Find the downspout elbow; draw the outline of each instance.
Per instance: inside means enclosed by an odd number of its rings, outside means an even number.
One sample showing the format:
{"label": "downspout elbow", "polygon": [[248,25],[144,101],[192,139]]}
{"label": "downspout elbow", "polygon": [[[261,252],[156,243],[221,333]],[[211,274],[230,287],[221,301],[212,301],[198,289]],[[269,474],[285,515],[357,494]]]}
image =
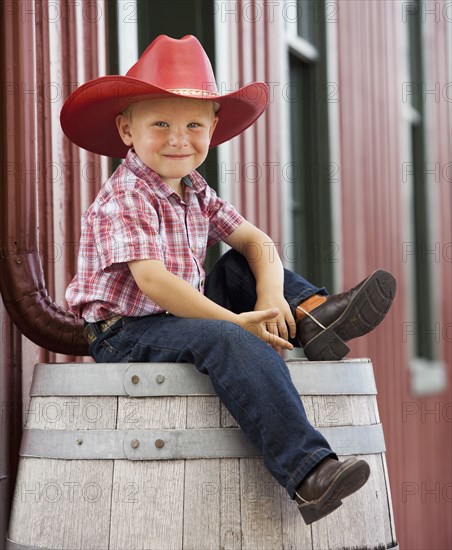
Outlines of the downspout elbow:
{"label": "downspout elbow", "polygon": [[61,354],[83,356],[88,355],[88,345],[83,336],[84,321],[62,307],[57,305],[50,297],[45,286],[43,271],[39,253],[35,251],[0,258],[0,288],[4,305],[11,320],[27,338],[36,344],[48,350]]}

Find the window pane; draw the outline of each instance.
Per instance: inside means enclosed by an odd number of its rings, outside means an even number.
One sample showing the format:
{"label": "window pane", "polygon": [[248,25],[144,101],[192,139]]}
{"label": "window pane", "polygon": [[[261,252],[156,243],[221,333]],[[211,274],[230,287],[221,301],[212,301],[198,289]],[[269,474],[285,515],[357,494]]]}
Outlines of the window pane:
{"label": "window pane", "polygon": [[416,356],[434,360],[435,356],[434,336],[430,331],[434,329],[433,324],[431,304],[432,289],[430,268],[431,256],[428,252],[432,247],[429,235],[428,196],[425,169],[427,161],[425,149],[425,114],[420,92],[423,82],[422,44],[421,8],[417,0],[417,5],[412,1],[413,8],[407,12],[409,31],[410,83],[417,92],[410,95],[412,106],[419,115],[419,120],[413,123],[411,127],[413,174],[412,184],[413,202],[414,207],[412,221],[414,229],[415,253],[413,278],[414,282],[414,309],[417,331]]}
{"label": "window pane", "polygon": [[[319,11],[324,0],[297,0],[297,32],[300,37],[315,45],[315,25],[319,20]],[[289,4],[293,4],[290,1]]]}
{"label": "window pane", "polygon": [[322,73],[319,63],[313,64],[302,61],[295,56],[290,55],[290,70],[291,88],[299,92],[291,98],[291,171],[289,175],[292,191],[293,241],[287,254],[294,263],[294,269],[316,285],[331,288],[333,263],[335,259],[332,249],[330,206],[330,182],[327,117],[325,115],[326,103],[318,101],[316,86]]}

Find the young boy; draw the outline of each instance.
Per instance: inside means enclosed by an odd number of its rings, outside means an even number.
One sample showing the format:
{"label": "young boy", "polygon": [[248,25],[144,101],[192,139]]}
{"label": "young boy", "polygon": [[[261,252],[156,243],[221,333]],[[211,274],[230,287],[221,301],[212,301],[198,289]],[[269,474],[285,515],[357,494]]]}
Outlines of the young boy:
{"label": "young boy", "polygon": [[[378,270],[352,290],[332,296],[284,268],[270,237],[245,220],[231,205],[220,199],[196,171],[205,159],[209,148],[232,138],[253,123],[265,110],[268,100],[267,86],[256,82],[224,96],[218,95],[211,65],[200,43],[192,35],[176,40],[163,35],[156,38],[125,76],[106,76],[87,83],[71,94],[62,109],[61,120],[64,131],[73,142],[91,151],[125,159],[101,189],[97,197],[83,217],[77,274],[65,294],[70,308],[86,320],[85,334],[96,362],[189,362],[210,376],[214,388],[250,440],[260,449],[267,468],[297,503],[306,524],[318,520],[340,506],[343,498],[360,489],[370,474],[367,462],[353,458],[341,463],[322,435],[310,425],[285,363],[277,351],[301,345],[310,360],[340,360],[349,350],[346,341],[369,332],[382,320],[392,303],[396,283],[390,274]],[[206,278],[202,267],[207,247],[221,240],[233,248],[219,260]],[[275,413],[270,420],[265,413],[270,402]]]}

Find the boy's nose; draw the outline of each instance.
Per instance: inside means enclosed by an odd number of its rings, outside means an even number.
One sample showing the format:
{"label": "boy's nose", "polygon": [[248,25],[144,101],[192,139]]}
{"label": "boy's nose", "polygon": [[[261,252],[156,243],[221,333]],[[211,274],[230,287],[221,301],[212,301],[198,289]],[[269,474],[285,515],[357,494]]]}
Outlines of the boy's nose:
{"label": "boy's nose", "polygon": [[172,146],[183,146],[187,145],[188,142],[186,133],[184,129],[174,129],[170,134],[168,140],[169,144]]}

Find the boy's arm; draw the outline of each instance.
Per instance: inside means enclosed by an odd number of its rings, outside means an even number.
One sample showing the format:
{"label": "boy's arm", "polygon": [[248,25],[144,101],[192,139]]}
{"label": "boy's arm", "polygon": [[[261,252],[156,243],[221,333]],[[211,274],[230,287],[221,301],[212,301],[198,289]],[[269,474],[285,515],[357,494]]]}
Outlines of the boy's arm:
{"label": "boy's arm", "polygon": [[142,292],[164,309],[179,317],[224,320],[233,322],[241,326],[275,348],[282,347],[286,349],[292,349],[291,344],[266,329],[267,324],[280,314],[275,308],[269,308],[264,311],[254,312],[248,312],[237,315],[215,303],[199,292],[183,279],[169,272],[160,260],[139,260],[127,263],[135,280],[135,281]]}
{"label": "boy's arm", "polygon": [[271,238],[248,221],[244,221],[224,242],[245,256],[256,280],[257,300],[255,310],[264,310],[269,308],[278,307],[280,314],[267,325],[267,330],[287,340],[289,335],[293,339],[296,335],[296,324],[288,303],[283,296],[284,282],[284,269],[279,255]]}

